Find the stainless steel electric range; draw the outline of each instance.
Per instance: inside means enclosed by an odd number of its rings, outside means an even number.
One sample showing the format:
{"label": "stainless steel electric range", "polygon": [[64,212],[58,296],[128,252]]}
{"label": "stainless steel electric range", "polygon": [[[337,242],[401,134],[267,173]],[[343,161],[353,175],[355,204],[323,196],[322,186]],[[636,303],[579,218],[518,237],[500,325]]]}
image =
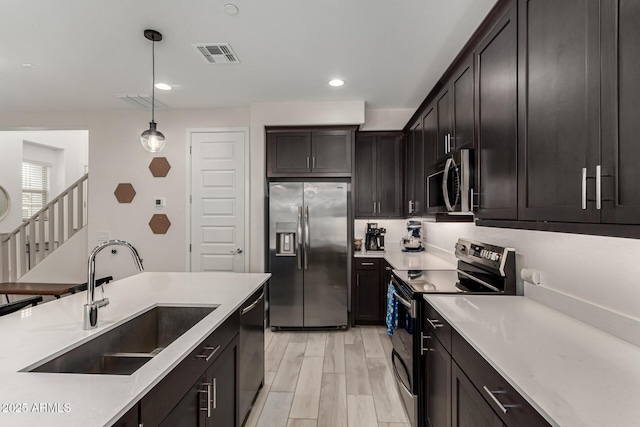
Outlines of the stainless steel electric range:
{"label": "stainless steel electric range", "polygon": [[392,361],[396,384],[404,404],[412,426],[418,427],[418,419],[422,419],[422,395],[424,376],[424,354],[423,342],[425,334],[422,324],[425,313],[425,302],[422,296],[427,293],[463,294],[512,295],[516,293],[515,250],[507,248],[460,238],[455,245],[455,255],[457,259],[457,270],[392,270],[391,284],[396,288],[394,295],[398,302],[398,326],[391,336],[393,345]]}

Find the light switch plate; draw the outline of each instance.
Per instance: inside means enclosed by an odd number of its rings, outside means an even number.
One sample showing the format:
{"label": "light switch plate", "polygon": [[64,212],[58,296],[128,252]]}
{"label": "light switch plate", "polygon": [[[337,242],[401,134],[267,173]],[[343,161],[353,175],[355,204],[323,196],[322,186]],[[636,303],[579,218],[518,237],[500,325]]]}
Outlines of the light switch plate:
{"label": "light switch plate", "polygon": [[97,231],[97,241],[98,243],[102,243],[107,241],[110,240],[110,231]]}
{"label": "light switch plate", "polygon": [[166,203],[166,199],[163,197],[156,197],[154,200],[154,206],[157,207],[165,207]]}

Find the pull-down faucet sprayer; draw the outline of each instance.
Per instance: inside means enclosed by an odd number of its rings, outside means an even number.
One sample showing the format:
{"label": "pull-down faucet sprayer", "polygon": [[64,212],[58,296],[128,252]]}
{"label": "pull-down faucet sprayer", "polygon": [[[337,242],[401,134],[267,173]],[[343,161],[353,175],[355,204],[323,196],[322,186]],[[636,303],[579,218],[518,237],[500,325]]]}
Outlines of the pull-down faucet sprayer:
{"label": "pull-down faucet sprayer", "polygon": [[123,246],[129,249],[132,255],[135,264],[139,271],[144,271],[142,261],[136,249],[128,242],[121,240],[110,240],[102,243],[93,249],[89,256],[88,263],[87,298],[87,302],[84,306],[84,316],[83,329],[87,330],[96,328],[98,317],[98,308],[103,307],[109,304],[108,298],[103,298],[99,300],[95,301],[95,259],[98,253],[108,246]]}

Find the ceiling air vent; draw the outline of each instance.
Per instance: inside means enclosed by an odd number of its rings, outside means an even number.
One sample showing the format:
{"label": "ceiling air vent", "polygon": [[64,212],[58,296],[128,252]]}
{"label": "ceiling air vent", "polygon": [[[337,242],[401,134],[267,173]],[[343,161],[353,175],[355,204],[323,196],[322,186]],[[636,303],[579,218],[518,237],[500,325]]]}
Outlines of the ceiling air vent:
{"label": "ceiling air vent", "polygon": [[238,63],[240,62],[237,56],[228,43],[212,43],[210,44],[201,44],[193,45],[204,57],[208,63],[220,64],[221,63]]}
{"label": "ceiling air vent", "polygon": [[[152,97],[147,95],[117,95],[115,96],[128,104],[128,105],[140,110],[151,110],[152,101]],[[155,109],[160,110],[168,110],[169,108],[167,105],[161,102],[155,97]]]}

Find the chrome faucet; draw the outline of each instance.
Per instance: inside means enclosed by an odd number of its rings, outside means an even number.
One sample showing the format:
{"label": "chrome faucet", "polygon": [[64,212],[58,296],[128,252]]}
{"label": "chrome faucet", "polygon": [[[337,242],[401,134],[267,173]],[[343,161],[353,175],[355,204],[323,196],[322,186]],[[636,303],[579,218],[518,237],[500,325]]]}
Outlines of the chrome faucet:
{"label": "chrome faucet", "polygon": [[102,243],[94,248],[90,254],[88,260],[87,302],[84,306],[84,315],[83,330],[96,329],[98,317],[98,308],[103,307],[109,304],[108,298],[104,298],[104,288],[102,292],[103,298],[99,300],[95,301],[95,259],[98,253],[108,246],[123,246],[129,249],[136,265],[139,271],[144,271],[142,261],[136,249],[128,242],[121,240],[110,240]]}

